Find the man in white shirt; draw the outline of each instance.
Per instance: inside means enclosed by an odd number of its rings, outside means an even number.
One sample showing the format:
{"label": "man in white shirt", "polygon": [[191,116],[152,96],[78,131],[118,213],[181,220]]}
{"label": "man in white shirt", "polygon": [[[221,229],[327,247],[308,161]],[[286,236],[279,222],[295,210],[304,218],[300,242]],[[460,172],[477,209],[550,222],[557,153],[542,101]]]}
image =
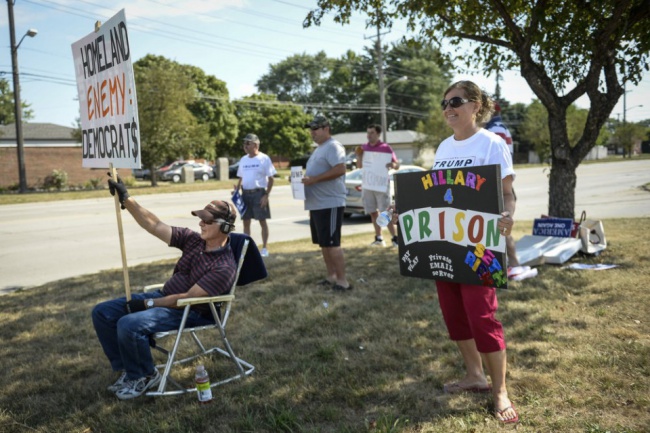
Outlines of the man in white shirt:
{"label": "man in white shirt", "polygon": [[261,253],[262,257],[269,257],[267,246],[269,231],[267,221],[270,217],[269,197],[274,181],[274,176],[277,172],[270,158],[265,154],[259,151],[260,141],[257,135],[251,133],[246,135],[243,141],[244,150],[248,153],[240,159],[237,175],[239,179],[234,191],[239,191],[240,187],[243,201],[246,206],[246,213],[241,216],[243,223],[244,233],[250,236],[250,227],[252,218],[259,221],[262,231],[262,248]]}

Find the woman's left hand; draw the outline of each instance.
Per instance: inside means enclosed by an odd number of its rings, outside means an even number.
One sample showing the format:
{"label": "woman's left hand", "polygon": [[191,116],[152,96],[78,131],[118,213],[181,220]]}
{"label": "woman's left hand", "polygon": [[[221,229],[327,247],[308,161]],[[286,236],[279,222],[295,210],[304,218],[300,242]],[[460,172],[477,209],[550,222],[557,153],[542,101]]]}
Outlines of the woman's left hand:
{"label": "woman's left hand", "polygon": [[514,222],[509,211],[505,211],[501,213],[502,218],[499,219],[498,226],[500,231],[503,236],[510,236]]}

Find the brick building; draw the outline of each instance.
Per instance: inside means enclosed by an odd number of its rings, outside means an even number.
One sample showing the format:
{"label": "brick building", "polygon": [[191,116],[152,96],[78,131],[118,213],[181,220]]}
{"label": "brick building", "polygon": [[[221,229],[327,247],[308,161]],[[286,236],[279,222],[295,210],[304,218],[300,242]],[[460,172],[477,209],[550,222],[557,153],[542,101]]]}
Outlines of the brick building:
{"label": "brick building", "polygon": [[[48,123],[28,123],[23,123],[24,159],[27,186],[31,189],[41,187],[45,178],[55,170],[64,170],[68,176],[68,186],[84,185],[90,180],[105,177],[105,169],[82,168],[82,156],[81,143],[75,141],[72,135],[74,128]],[[0,189],[15,187],[19,182],[15,124],[0,125]]]}

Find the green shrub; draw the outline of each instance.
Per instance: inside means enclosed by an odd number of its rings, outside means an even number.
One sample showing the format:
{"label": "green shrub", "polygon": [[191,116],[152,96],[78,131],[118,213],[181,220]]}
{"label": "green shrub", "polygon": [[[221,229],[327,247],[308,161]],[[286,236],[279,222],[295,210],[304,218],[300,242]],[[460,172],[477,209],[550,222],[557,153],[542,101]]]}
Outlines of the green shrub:
{"label": "green shrub", "polygon": [[87,181],[84,186],[85,189],[99,189],[102,184],[103,180],[102,178],[95,178]]}
{"label": "green shrub", "polygon": [[54,169],[52,173],[45,178],[43,182],[43,187],[46,189],[50,189],[54,188],[60,191],[66,187],[68,182],[68,174],[63,170],[58,170]]}

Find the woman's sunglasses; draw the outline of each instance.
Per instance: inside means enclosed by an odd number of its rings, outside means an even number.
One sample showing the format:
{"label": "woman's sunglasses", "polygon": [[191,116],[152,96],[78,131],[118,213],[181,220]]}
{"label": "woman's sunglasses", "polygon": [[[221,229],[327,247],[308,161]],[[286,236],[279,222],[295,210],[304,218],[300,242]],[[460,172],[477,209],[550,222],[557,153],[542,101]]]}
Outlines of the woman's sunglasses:
{"label": "woman's sunglasses", "polygon": [[453,97],[449,99],[450,100],[445,99],[441,101],[441,106],[442,110],[446,110],[447,106],[451,106],[453,108],[458,108],[464,104],[468,102],[470,102],[470,100],[459,97]]}

